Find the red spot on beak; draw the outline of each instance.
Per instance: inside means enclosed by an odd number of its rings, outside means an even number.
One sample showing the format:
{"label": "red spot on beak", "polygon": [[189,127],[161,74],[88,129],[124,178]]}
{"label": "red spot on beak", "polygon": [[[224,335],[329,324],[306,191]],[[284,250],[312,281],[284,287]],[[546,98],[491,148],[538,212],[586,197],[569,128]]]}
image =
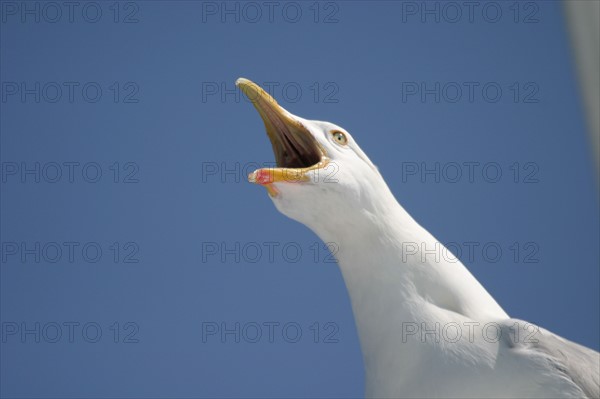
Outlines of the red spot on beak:
{"label": "red spot on beak", "polygon": [[260,169],[255,172],[255,182],[262,185],[269,184],[274,182],[273,175],[273,174],[270,170],[266,169]]}

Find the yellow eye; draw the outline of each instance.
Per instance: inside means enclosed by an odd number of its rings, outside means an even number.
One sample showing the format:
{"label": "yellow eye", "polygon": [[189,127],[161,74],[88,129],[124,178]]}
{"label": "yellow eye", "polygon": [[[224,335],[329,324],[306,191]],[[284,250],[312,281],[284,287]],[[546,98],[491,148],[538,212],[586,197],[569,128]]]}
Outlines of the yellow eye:
{"label": "yellow eye", "polygon": [[346,145],[348,141],[346,136],[343,132],[337,131],[332,131],[332,136],[334,140],[334,141],[341,145]]}

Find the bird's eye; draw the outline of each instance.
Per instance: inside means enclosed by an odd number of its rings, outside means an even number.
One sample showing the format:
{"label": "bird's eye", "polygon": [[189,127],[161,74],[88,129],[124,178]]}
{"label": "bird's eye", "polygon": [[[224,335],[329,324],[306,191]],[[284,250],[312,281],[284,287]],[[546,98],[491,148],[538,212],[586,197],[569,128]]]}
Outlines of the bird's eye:
{"label": "bird's eye", "polygon": [[343,132],[337,131],[332,131],[331,133],[334,140],[335,141],[339,144],[342,145],[346,145],[348,141],[346,136]]}

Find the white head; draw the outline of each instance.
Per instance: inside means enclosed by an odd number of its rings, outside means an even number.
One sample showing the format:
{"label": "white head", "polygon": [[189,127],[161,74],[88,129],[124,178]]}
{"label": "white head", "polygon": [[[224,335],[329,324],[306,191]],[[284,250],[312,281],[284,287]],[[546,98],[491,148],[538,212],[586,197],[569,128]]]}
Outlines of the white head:
{"label": "white head", "polygon": [[246,79],[240,78],[236,83],[254,104],[264,122],[266,130],[272,144],[277,167],[260,169],[250,174],[249,181],[265,186],[278,210],[287,216],[306,225],[321,236],[329,231],[339,231],[339,227],[347,229],[360,220],[348,220],[351,214],[353,218],[370,217],[374,214],[387,213],[392,207],[390,201],[396,206],[398,205],[377,169],[347,131],[341,127],[329,122],[307,120],[293,115],[277,104],[273,98],[256,84]]}

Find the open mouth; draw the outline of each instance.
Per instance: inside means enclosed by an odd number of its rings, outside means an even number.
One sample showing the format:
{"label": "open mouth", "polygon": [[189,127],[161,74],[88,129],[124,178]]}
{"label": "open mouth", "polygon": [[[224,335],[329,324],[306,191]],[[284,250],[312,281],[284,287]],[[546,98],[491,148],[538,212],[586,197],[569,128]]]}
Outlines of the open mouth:
{"label": "open mouth", "polygon": [[242,78],[236,80],[236,84],[252,102],[263,120],[267,134],[271,142],[277,167],[259,169],[249,175],[249,181],[267,186],[271,195],[276,195],[276,190],[269,187],[271,183],[282,181],[291,182],[308,181],[306,173],[311,170],[324,167],[327,163],[326,152],[302,123],[294,118],[286,111],[267,93],[261,87],[246,79]]}
{"label": "open mouth", "polygon": [[274,106],[263,106],[262,98],[259,102],[264,113],[263,119],[265,123],[268,135],[272,145],[277,167],[286,168],[306,168],[314,165],[321,161],[321,151],[318,147],[316,141],[303,125],[299,122],[291,119],[286,115],[282,115]]}

